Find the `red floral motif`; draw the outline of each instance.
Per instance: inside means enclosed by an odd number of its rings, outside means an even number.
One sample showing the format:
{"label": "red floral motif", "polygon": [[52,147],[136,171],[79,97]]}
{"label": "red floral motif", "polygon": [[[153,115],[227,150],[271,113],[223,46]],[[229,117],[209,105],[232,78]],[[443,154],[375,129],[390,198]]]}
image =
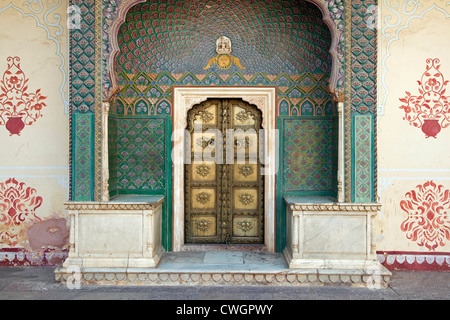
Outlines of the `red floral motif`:
{"label": "red floral motif", "polygon": [[425,184],[416,186],[417,190],[412,190],[405,195],[406,199],[400,202],[400,206],[409,216],[401,223],[401,230],[406,232],[406,237],[413,241],[417,241],[418,246],[424,246],[430,250],[434,250],[439,246],[444,246],[446,240],[450,240],[450,190],[444,190],[444,186],[438,185],[432,181],[427,181]]}
{"label": "red floral motif", "polygon": [[427,64],[426,69],[419,83],[419,95],[413,95],[409,92],[406,92],[406,97],[398,99],[405,104],[399,107],[405,111],[405,116],[403,119],[408,121],[412,125],[421,129],[425,133],[426,137],[435,137],[441,130],[441,128],[447,128],[450,124],[450,103],[449,105],[450,96],[445,96],[446,88],[449,81],[444,79],[443,75],[439,70],[439,59],[426,59]]}
{"label": "red floral motif", "polygon": [[42,197],[36,195],[36,190],[30,187],[26,187],[24,182],[19,182],[13,178],[7,179],[7,181],[0,183],[0,243],[6,244],[8,246],[14,246],[18,244],[21,236],[21,231],[20,225],[26,222],[37,222],[42,220],[35,215],[35,210],[40,207],[43,201]]}
{"label": "red floral motif", "polygon": [[42,96],[39,89],[34,93],[27,93],[28,86],[26,85],[28,81],[20,67],[20,58],[16,57],[7,57],[8,67],[4,73],[2,81],[0,81],[0,125],[5,125],[11,135],[15,134],[20,135],[21,130],[27,125],[30,125],[42,116],[41,109],[47,105],[43,102],[47,97]]}

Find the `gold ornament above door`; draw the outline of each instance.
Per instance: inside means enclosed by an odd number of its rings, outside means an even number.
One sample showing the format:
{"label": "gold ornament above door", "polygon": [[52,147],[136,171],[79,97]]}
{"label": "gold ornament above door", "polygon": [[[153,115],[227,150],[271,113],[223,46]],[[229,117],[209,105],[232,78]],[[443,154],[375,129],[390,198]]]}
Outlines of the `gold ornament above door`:
{"label": "gold ornament above door", "polygon": [[227,69],[234,64],[240,68],[245,69],[241,64],[239,59],[230,55],[231,51],[232,51],[231,46],[231,40],[225,36],[221,36],[216,42],[216,51],[218,54],[217,56],[210,59],[207,65],[202,69],[209,69],[214,63],[221,69]]}
{"label": "gold ornament above door", "polygon": [[258,244],[264,243],[264,207],[263,203],[264,185],[259,158],[263,144],[259,134],[262,119],[261,112],[255,107],[238,99],[211,99],[193,107],[188,113],[187,130],[189,134],[188,145],[186,149],[185,182],[185,243]]}

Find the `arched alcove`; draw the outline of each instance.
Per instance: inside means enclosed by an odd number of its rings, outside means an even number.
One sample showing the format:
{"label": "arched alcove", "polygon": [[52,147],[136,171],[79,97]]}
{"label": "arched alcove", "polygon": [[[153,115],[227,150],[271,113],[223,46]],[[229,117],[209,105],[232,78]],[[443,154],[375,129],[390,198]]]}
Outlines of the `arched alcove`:
{"label": "arched alcove", "polygon": [[[280,157],[277,184],[273,186],[278,211],[283,210],[283,195],[323,195],[337,197],[338,191],[337,175],[338,159],[338,115],[334,92],[338,65],[336,51],[338,34],[325,5],[320,1],[256,1],[247,4],[240,1],[150,1],[129,5],[113,24],[113,50],[110,57],[112,79],[115,95],[110,99],[111,105],[109,116],[109,192],[111,196],[123,193],[161,194],[166,196],[165,209],[166,233],[171,233],[172,198],[174,173],[171,169],[171,134],[176,125],[174,87],[226,88],[227,92],[248,88],[274,88],[274,125],[279,129],[278,153]],[[231,66],[218,65],[216,42],[221,35],[231,39]],[[272,224],[283,226],[283,219],[278,221],[274,210]],[[274,230],[273,234],[282,234],[284,229]],[[141,110],[144,102],[147,114]]]}

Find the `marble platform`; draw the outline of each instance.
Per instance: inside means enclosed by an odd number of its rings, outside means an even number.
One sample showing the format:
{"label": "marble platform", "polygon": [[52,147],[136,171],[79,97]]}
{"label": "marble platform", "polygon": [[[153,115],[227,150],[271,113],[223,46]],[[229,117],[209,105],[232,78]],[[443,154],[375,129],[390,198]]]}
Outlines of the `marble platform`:
{"label": "marble platform", "polygon": [[249,251],[186,251],[174,253],[165,253],[157,267],[151,268],[84,268],[67,273],[67,269],[61,268],[55,270],[55,277],[59,282],[76,281],[85,284],[120,285],[178,286],[182,285],[193,286],[226,286],[230,285],[247,286],[266,286],[270,285],[277,286],[341,285],[380,288],[387,287],[391,274],[388,270],[383,269],[372,272],[361,269],[290,269],[282,253],[253,252]]}

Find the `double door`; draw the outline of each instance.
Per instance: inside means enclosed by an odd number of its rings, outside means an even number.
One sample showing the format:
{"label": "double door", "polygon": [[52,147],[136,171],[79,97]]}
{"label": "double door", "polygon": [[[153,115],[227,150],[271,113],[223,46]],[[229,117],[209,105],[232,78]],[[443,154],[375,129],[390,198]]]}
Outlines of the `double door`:
{"label": "double door", "polygon": [[260,160],[263,153],[263,137],[260,133],[262,117],[258,109],[239,99],[211,99],[193,107],[188,113],[187,122],[187,139],[185,173],[185,243],[236,244],[262,244],[264,240],[264,210],[263,203],[264,185]]}

